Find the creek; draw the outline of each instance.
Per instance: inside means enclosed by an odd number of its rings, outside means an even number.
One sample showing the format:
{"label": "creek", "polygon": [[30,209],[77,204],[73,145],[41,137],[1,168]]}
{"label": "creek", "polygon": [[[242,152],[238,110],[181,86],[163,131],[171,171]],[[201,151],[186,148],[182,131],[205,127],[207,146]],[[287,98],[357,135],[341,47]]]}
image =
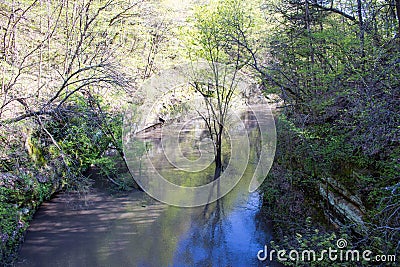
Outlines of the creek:
{"label": "creek", "polygon": [[[265,217],[259,214],[263,197],[258,190],[249,194],[248,187],[254,171],[258,137],[255,117],[246,112],[245,119],[251,145],[249,163],[242,178],[232,191],[219,200],[207,205],[189,208],[169,206],[153,199],[144,192],[136,190],[111,194],[108,189],[98,185],[86,193],[60,193],[42,205],[36,214],[29,228],[19,256],[17,266],[195,266],[266,266],[257,259],[257,254],[272,238],[272,228]],[[151,139],[151,154],[155,161],[157,170],[165,174],[173,171],[175,166],[165,163],[164,152],[160,152],[155,135]],[[196,145],[191,138],[198,138],[202,135],[189,130],[180,137],[182,142],[187,142],[186,146]],[[181,182],[198,178],[198,172],[193,175],[178,177]],[[212,165],[209,170],[203,170],[202,175],[212,174]],[[141,174],[147,164],[141,163]],[[189,152],[181,151],[188,156]]]}

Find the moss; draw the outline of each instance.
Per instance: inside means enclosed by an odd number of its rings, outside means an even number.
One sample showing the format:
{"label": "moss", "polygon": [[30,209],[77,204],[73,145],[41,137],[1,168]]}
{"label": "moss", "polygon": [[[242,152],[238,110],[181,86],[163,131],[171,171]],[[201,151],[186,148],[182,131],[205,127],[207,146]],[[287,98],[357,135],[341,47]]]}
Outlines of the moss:
{"label": "moss", "polygon": [[26,143],[25,145],[29,156],[32,161],[33,162],[40,167],[45,165],[46,163],[46,161],[44,157],[41,149],[39,145],[39,140],[33,137],[30,131],[29,131],[26,139]]}
{"label": "moss", "polygon": [[1,241],[0,245],[1,251],[1,263],[6,266],[11,264],[15,260],[18,247],[22,240],[33,214],[41,203],[50,197],[54,192],[54,181],[50,179],[45,182],[38,181],[39,172],[35,170],[19,170],[14,173],[0,173],[0,217],[2,218],[0,222],[0,231]]}

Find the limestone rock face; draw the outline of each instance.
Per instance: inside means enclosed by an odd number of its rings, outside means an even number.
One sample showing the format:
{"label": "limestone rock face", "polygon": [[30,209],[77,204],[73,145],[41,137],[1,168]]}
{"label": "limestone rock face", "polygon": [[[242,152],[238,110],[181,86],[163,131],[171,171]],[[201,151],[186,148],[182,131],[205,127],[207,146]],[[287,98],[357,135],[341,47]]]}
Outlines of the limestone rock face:
{"label": "limestone rock face", "polygon": [[360,198],[348,191],[345,187],[335,180],[331,178],[326,178],[325,181],[319,184],[319,192],[321,196],[324,201],[323,205],[327,206],[326,214],[332,223],[339,227],[347,221],[355,223],[359,226],[363,226],[364,224],[363,218],[366,210]]}

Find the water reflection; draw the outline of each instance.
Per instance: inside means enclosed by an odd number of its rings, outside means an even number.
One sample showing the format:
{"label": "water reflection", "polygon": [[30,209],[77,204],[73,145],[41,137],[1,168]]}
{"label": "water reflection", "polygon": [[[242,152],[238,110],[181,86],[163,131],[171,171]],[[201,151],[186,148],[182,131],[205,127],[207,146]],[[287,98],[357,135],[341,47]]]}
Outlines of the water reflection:
{"label": "water reflection", "polygon": [[[248,187],[257,165],[257,157],[260,150],[258,140],[260,136],[255,118],[251,113],[245,113],[246,128],[251,140],[249,164],[245,167],[244,176],[233,190],[223,198],[205,206],[193,208],[180,208],[165,205],[155,201],[142,192],[134,192],[121,196],[112,196],[97,189],[87,195],[69,194],[61,194],[42,206],[35,217],[21,251],[18,266],[266,266],[257,260],[257,253],[271,238],[270,226],[256,216],[260,207],[260,196],[258,192],[248,193]],[[213,166],[206,168],[201,172],[179,174],[174,166],[168,163],[165,155],[157,152],[162,143],[154,132],[150,143],[135,143],[138,158],[143,155],[144,150],[151,150],[155,159],[155,168],[167,176],[173,171],[174,175],[169,176],[173,181],[191,185],[207,180],[213,173]],[[187,142],[187,146],[196,146],[195,138],[206,138],[206,133],[194,130],[187,132],[180,137],[182,142]],[[144,159],[138,163],[136,175],[142,175],[147,163]],[[188,150],[181,153],[195,158],[200,156]],[[227,161],[230,155],[225,155]]]}

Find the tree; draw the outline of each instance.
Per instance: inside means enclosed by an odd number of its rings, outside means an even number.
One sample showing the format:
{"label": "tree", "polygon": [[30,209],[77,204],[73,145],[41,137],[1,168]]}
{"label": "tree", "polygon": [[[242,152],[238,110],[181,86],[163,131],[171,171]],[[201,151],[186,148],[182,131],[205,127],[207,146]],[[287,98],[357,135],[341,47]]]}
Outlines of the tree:
{"label": "tree", "polygon": [[[389,244],[394,236],[398,237],[399,231],[393,224],[398,221],[399,214],[395,202],[398,182],[394,174],[398,168],[398,150],[400,131],[397,126],[400,120],[399,111],[399,55],[400,51],[396,13],[396,1],[362,1],[358,0],[338,1],[282,0],[268,6],[267,17],[276,18],[276,30],[264,38],[270,46],[270,59],[258,66],[266,75],[266,86],[269,90],[278,92],[287,104],[282,108],[281,131],[281,151],[277,151],[279,161],[283,162],[280,167],[294,171],[301,170],[299,175],[295,175],[292,184],[297,184],[298,192],[315,190],[327,183],[327,195],[320,194],[326,201],[322,207],[328,212],[336,208],[327,201],[330,184],[321,178],[331,177],[350,191],[361,196],[362,201],[360,206],[366,206],[368,212],[363,219],[375,226],[369,228],[370,233],[376,231],[381,234],[364,234],[364,245],[376,237]],[[386,246],[388,250],[395,250],[395,244]],[[328,218],[342,218],[331,213]],[[302,213],[307,207],[298,208]],[[284,177],[281,171],[278,176]]]}
{"label": "tree", "polygon": [[222,147],[228,113],[232,99],[237,92],[237,74],[246,64],[250,55],[247,51],[242,49],[243,43],[248,42],[245,40],[247,31],[252,27],[252,22],[247,13],[246,7],[243,1],[233,0],[228,1],[215,1],[208,5],[200,7],[195,14],[194,27],[194,31],[189,33],[193,37],[189,47],[190,57],[198,59],[201,58],[206,60],[211,71],[211,79],[203,81],[204,77],[192,82],[192,86],[196,91],[202,95],[206,108],[206,112],[198,112],[206,124],[211,138],[215,147],[215,169],[214,180],[219,177],[224,167],[222,157]]}

